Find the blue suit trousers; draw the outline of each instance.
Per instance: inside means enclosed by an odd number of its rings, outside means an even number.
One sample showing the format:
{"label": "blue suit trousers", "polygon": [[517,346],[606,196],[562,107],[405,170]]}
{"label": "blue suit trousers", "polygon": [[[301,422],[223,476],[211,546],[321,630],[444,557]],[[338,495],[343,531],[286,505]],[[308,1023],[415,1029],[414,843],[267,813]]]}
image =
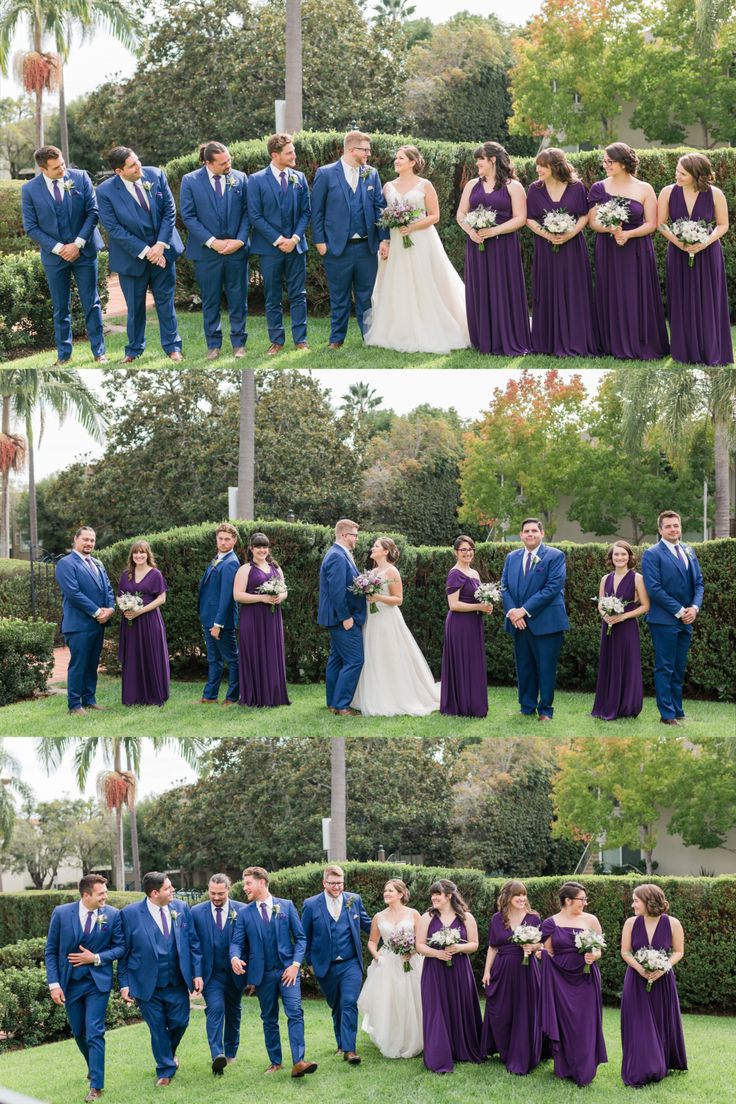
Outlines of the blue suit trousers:
{"label": "blue suit trousers", "polygon": [[341,625],[330,628],[331,647],[326,667],[326,699],[328,707],[339,709],[348,708],[353,698],[364,662],[363,639],[361,628],[355,624],[347,632]]}
{"label": "blue suit trousers", "polygon": [[208,664],[208,678],[202,694],[203,698],[210,700],[216,700],[218,696],[225,663],[228,668],[228,686],[226,697],[228,701],[237,702],[239,698],[239,684],[238,655],[235,629],[221,629],[218,640],[212,637],[209,630],[205,628],[204,634]]}
{"label": "blue suit trousers", "polygon": [[362,965],[357,956],[343,961],[332,963],[327,973],[318,979],[319,985],[331,1010],[335,1037],[338,1049],[347,1052],[356,1050],[356,1043],[358,1020],[358,1010],[357,1003],[363,981]]}
{"label": "blue suit trousers", "polygon": [[105,353],[102,312],[97,283],[98,277],[98,267],[96,257],[91,261],[83,257],[71,264],[45,268],[53,309],[53,320],[58,360],[66,360],[72,356],[71,279],[73,273],[84,312],[86,329],[92,353],[96,357]]}
{"label": "blue suit trousers", "polygon": [[684,717],[682,691],[688,654],[693,633],[679,623],[675,625],[649,624],[654,651],[654,677],[656,701],[661,717],[666,720]]}
{"label": "blue suit trousers", "polygon": [[68,708],[73,709],[96,704],[97,671],[104,637],[104,627],[91,620],[89,629],[85,631],[68,632],[64,634],[66,642],[70,649],[71,656],[67,674],[67,692]]}
{"label": "blue suit trousers", "polygon": [[146,1001],[139,999],[138,1003],[142,1016],[149,1028],[152,1049],[158,1078],[175,1076],[177,1067],[173,1060],[178,1046],[187,1028],[189,1021],[189,995],[185,985],[171,985],[156,988],[150,1000]]}
{"label": "blue suit trousers", "polygon": [[565,633],[561,632],[534,636],[528,629],[514,631],[514,645],[518,687],[518,698],[522,713],[553,716],[553,705],[558,660]]}
{"label": "blue suit trousers", "polygon": [[175,265],[168,260],[165,269],[149,263],[147,272],[140,276],[119,274],[120,285],[128,308],[126,356],[139,357],[144,352],[146,343],[146,297],[149,287],[152,292],[159,322],[161,346],[167,355],[174,351],[181,351],[182,342],[178,330],[174,299],[176,280]]}
{"label": "blue suit trousers", "polygon": [[266,969],[261,983],[256,989],[260,1005],[265,1044],[270,1062],[277,1065],[282,1064],[282,1052],[279,1026],[278,1001],[280,995],[285,1015],[287,1017],[289,1041],[293,1065],[304,1059],[305,1050],[303,1010],[302,1012],[300,983],[298,977],[295,985],[287,986],[281,980],[282,968],[270,970]]}
{"label": "blue suit trousers", "polygon": [[212,1059],[224,1054],[228,1058],[234,1058],[237,1054],[240,1038],[242,990],[238,988],[230,978],[224,975],[212,974],[204,990],[206,1005],[206,1031]]}
{"label": "blue suit trousers", "polygon": [[305,287],[306,277],[306,255],[293,251],[289,253],[264,254],[260,256],[260,268],[264,281],[266,318],[269,338],[272,343],[283,345],[285,340],[285,331],[283,313],[283,287],[285,282],[290,309],[292,339],[295,344],[306,342],[307,336],[307,299]]}
{"label": "blue suit trousers", "polygon": [[242,249],[233,254],[221,255],[213,252],[212,258],[194,262],[195,274],[201,293],[204,334],[208,350],[222,347],[221,309],[223,290],[226,297],[230,326],[230,340],[233,348],[245,347],[247,338],[246,325],[249,270],[247,250]]}
{"label": "blue suit trousers", "polygon": [[353,294],[355,299],[355,312],[360,331],[364,333],[364,316],[370,308],[372,293],[376,278],[378,264],[377,255],[372,252],[366,240],[353,245],[348,243],[340,257],[328,253],[322,258],[330,295],[331,343],[344,341],[349,323]]}
{"label": "blue suit trousers", "polygon": [[76,1043],[86,1062],[90,1080],[90,1087],[102,1090],[104,1086],[105,1046],[105,1018],[110,992],[100,992],[91,977],[87,976],[77,981],[71,980],[64,992],[67,1017]]}

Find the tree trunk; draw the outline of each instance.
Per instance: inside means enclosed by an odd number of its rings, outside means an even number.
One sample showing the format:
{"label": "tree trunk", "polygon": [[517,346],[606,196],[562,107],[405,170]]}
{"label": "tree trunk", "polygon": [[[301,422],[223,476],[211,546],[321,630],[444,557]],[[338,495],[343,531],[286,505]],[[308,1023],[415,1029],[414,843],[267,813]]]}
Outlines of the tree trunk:
{"label": "tree trunk", "polygon": [[[116,890],[125,890],[124,872],[123,827],[123,811],[121,803],[115,809],[114,868],[113,874]],[[113,768],[119,775],[122,771],[121,746],[119,738],[115,743]]]}
{"label": "tree trunk", "polygon": [[285,129],[292,134],[302,130],[303,125],[302,102],[302,44],[301,5],[300,0],[287,0],[286,5],[285,68]]}
{"label": "tree trunk", "polygon": [[[134,796],[133,800],[129,804],[129,813],[131,844],[131,854],[133,870],[133,889],[141,891],[141,873],[137,827],[136,797]],[[133,771],[133,766],[130,751],[126,749],[126,761],[128,771]]]}
{"label": "tree trunk", "polygon": [[254,480],[255,458],[255,410],[256,392],[255,375],[253,369],[244,369],[241,375],[240,400],[238,483],[236,502],[237,519],[249,520],[254,518]]}
{"label": "tree trunk", "polygon": [[[8,470],[2,473],[2,496],[0,504],[0,559],[9,558],[10,546],[10,503],[9,484],[10,474]],[[6,395],[2,399],[2,419],[0,427],[0,432],[6,436],[10,435],[10,397]]]}
{"label": "tree trunk", "polygon": [[68,127],[67,113],[65,97],[64,74],[64,66],[60,54],[58,67],[59,73],[59,116],[60,142],[63,159],[68,167],[70,162]]}
{"label": "tree trunk", "polygon": [[26,420],[27,455],[28,475],[29,526],[30,548],[30,559],[32,562],[38,551],[37,497],[36,492],[34,456],[34,447],[32,418],[29,414]]}
{"label": "tree trunk", "polygon": [[327,859],[331,862],[338,862],[345,861],[347,857],[346,834],[346,780],[345,757],[345,737],[336,737],[331,740],[331,809],[330,846]]}
{"label": "tree trunk", "polygon": [[722,419],[716,417],[714,421],[715,439],[714,451],[715,463],[715,519],[714,534],[715,538],[728,538],[730,534],[730,463],[728,433],[728,427]]}

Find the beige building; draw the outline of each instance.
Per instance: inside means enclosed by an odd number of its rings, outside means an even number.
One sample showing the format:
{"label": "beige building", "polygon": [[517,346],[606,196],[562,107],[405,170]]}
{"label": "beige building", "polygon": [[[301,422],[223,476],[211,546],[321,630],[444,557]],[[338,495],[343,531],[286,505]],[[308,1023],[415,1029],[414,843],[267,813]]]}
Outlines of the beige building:
{"label": "beige building", "polygon": [[[653,856],[657,865],[656,876],[715,876],[736,874],[736,826],[732,829],[721,847],[704,849],[685,845],[681,836],[667,834],[666,826],[672,815],[672,810],[662,812],[656,827],[657,841]],[[642,857],[640,849],[625,847],[621,848],[603,849],[598,852],[598,860],[610,867],[639,863]]]}

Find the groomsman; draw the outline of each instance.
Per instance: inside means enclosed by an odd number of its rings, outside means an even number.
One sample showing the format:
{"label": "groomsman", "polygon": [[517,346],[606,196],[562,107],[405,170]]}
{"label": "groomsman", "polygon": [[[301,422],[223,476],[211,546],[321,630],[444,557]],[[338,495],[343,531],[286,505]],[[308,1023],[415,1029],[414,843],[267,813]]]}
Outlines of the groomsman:
{"label": "groomsman", "polygon": [[521,714],[537,715],[539,721],[550,721],[552,717],[557,665],[565,631],[570,628],[563,599],[567,565],[562,551],[543,544],[544,532],[541,520],[527,517],[522,523],[520,538],[524,547],[510,553],[506,558],[501,579],[506,631],[513,635],[520,707]]}
{"label": "groomsman", "polygon": [[146,297],[149,287],[153,295],[159,322],[161,346],[171,361],[182,361],[181,340],[178,330],[174,301],[176,278],[175,262],[184,247],[175,225],[176,213],[174,200],[163,170],[152,166],[143,166],[132,148],[121,146],[113,149],[107,157],[114,175],[99,185],[97,192],[100,220],[109,233],[109,271],[118,273],[122,292],[128,309],[127,342],[123,363],[133,363],[145,350]]}
{"label": "groomsman", "polygon": [[34,152],[35,161],[41,171],[38,176],[24,184],[21,190],[22,219],[25,231],[41,248],[41,256],[52,300],[54,329],[57,348],[57,360],[54,367],[66,365],[72,357],[71,277],[74,276],[85,316],[86,328],[93,356],[98,363],[107,363],[102,314],[98,288],[98,252],[105,246],[97,227],[99,219],[95,193],[87,172],[67,168],[60,149],[47,144]]}
{"label": "groomsman", "polygon": [[149,1029],[157,1076],[156,1087],[167,1087],[180,1067],[176,1051],[189,1023],[189,993],[202,993],[202,962],[199,942],[188,905],[174,898],[174,888],[166,873],[148,872],[143,877],[144,900],[123,908],[121,916],[126,950],[118,966],[121,999],[130,1004],[136,1002]]}
{"label": "groomsman", "polygon": [[199,154],[202,167],[184,176],[181,183],[180,198],[180,214],[188,232],[185,254],[193,263],[202,298],[202,313],[208,360],[217,360],[222,346],[221,307],[223,289],[226,295],[230,325],[230,337],[235,359],[245,355],[248,284],[248,245],[249,229],[246,173],[233,169],[229,150],[221,142],[211,141],[200,146]]}
{"label": "groomsman", "polygon": [[354,295],[356,318],[362,334],[364,330],[364,315],[369,309],[378,266],[377,253],[383,258],[388,256],[390,232],[378,228],[376,223],[386,205],[378,172],[367,164],[371,149],[369,135],[353,129],[345,135],[343,155],[337,162],[317,168],[312,191],[312,219],[314,244],[323,261],[330,297],[331,326],[329,348],[338,349],[344,344]]}
{"label": "groomsman", "polygon": [[692,637],[692,627],[702,604],[704,593],[704,582],[697,556],[691,547],[681,542],[681,517],[676,511],[665,510],[658,517],[659,542],[644,552],[642,559],[642,574],[651,605],[645,617],[651,633],[655,659],[654,672],[655,692],[661,723],[678,726],[684,717],[682,691],[688,653]]}
{"label": "groomsman", "polygon": [[344,873],[341,867],[332,865],[325,868],[323,878],[323,892],[304,901],[302,919],[306,940],[305,964],[311,965],[320,987],[331,1009],[338,1053],[350,1064],[357,1065],[361,1060],[356,1051],[358,1016],[357,1003],[363,981],[363,952],[360,931],[370,932],[371,922],[359,895],[344,892]]}
{"label": "groomsman", "polygon": [[260,257],[260,268],[264,282],[267,327],[271,344],[267,355],[276,355],[283,349],[285,338],[283,315],[283,289],[285,284],[290,306],[292,338],[297,349],[307,349],[306,255],[308,247],[305,235],[310,216],[309,190],[304,174],[296,169],[296,154],[291,134],[277,132],[267,140],[267,150],[271,159],[270,165],[250,177],[248,192],[248,210],[253,232],[251,252]]}
{"label": "groomsman", "polygon": [[203,628],[208,664],[208,678],[201,697],[200,703],[217,703],[225,663],[228,668],[228,686],[224,704],[229,706],[237,703],[239,698],[239,680],[236,632],[237,615],[235,602],[233,598],[233,582],[240,565],[234,550],[239,534],[233,525],[223,522],[215,530],[217,553],[206,569],[199,586],[198,613]]}
{"label": "groomsman", "polygon": [[206,1031],[211,1053],[213,1074],[222,1075],[227,1065],[235,1061],[240,1039],[241,1004],[245,978],[234,974],[230,965],[229,944],[238,915],[247,906],[229,898],[230,880],[226,874],[216,873],[210,879],[208,885],[209,900],[196,905],[191,909],[192,920],[198,936],[202,955],[203,994],[206,1002]]}
{"label": "groomsman", "polygon": [[298,1078],[316,1071],[318,1065],[305,1059],[304,1025],[300,987],[300,967],[305,953],[305,936],[296,908],[291,900],[271,897],[268,872],[263,867],[249,867],[243,871],[243,884],[249,903],[238,915],[230,947],[232,969],[239,976],[245,974],[246,984],[254,987],[259,1000],[266,1047],[270,1063],[265,1073],[270,1074],[282,1070],[282,1053],[278,1017],[278,1001],[280,996],[287,1020],[292,1063],[291,1077]]}
{"label": "groomsman", "polygon": [[86,1104],[101,1097],[104,1087],[105,1047],[105,1016],[113,981],[113,961],[120,958],[125,951],[120,914],[116,908],[107,905],[107,880],[99,874],[87,874],[79,882],[80,901],[54,907],[44,954],[51,999],[57,1004],[64,1006],[73,1036],[88,1068],[89,1090],[85,1098]]}
{"label": "groomsman", "polygon": [[88,711],[102,709],[96,702],[97,671],[104,637],[104,626],[115,613],[115,597],[106,571],[101,561],[92,556],[96,538],[94,529],[83,525],[74,534],[72,551],[57,562],[55,576],[62,593],[62,614],[61,629],[71,654],[67,675],[67,697],[69,715],[84,716]]}
{"label": "groomsman", "polygon": [[364,662],[363,640],[361,628],[365,621],[367,604],[363,598],[354,594],[348,589],[352,581],[359,573],[353,557],[358,535],[358,524],[348,519],[341,519],[335,525],[335,541],[325,555],[321,564],[318,615],[318,624],[329,629],[331,644],[326,670],[326,697],[328,709],[334,714],[351,716],[357,713],[350,707]]}

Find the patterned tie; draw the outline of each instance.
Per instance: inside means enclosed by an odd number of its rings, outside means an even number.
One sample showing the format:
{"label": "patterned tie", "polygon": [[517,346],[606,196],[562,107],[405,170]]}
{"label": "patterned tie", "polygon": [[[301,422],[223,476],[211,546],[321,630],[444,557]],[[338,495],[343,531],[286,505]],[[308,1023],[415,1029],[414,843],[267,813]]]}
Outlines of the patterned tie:
{"label": "patterned tie", "polygon": [[143,190],[137,183],[134,183],[134,189],[140,205],[144,210],[150,213],[150,206]]}
{"label": "patterned tie", "polygon": [[216,925],[218,930],[222,931],[222,906],[216,906]]}
{"label": "patterned tie", "polygon": [[60,205],[63,201],[63,197],[59,188],[58,181],[54,179],[53,184],[54,199],[56,203]]}
{"label": "patterned tie", "polygon": [[268,913],[266,902],[261,902],[260,907],[261,915],[263,922],[267,924],[270,923],[270,919]]}
{"label": "patterned tie", "polygon": [[89,936],[91,930],[94,911],[88,911],[87,914],[83,935],[85,938]]}
{"label": "patterned tie", "polygon": [[220,175],[215,175],[214,179],[215,181],[215,189],[218,199],[222,199],[223,197],[222,179]]}
{"label": "patterned tie", "polygon": [[162,906],[160,909],[161,914],[162,926],[164,936],[168,939],[170,932],[166,914],[165,910]]}
{"label": "patterned tie", "polygon": [[525,560],[524,573],[525,578],[528,574],[531,566],[532,554],[530,551],[527,551]]}
{"label": "patterned tie", "polygon": [[279,175],[280,177],[280,186],[282,193],[286,193],[288,188],[285,171],[281,171]]}

